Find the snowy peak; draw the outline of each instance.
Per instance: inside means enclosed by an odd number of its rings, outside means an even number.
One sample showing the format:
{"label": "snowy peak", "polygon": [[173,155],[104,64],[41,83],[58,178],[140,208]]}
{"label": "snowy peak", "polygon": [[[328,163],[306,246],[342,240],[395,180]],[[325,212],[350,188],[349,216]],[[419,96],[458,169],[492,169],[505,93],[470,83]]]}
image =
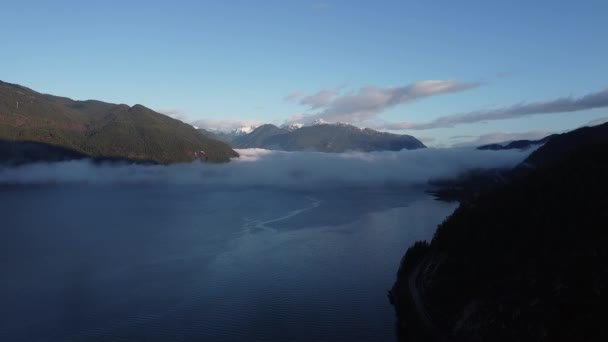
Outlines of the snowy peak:
{"label": "snowy peak", "polygon": [[236,128],[232,133],[236,134],[234,135],[239,135],[248,134],[252,132],[256,127],[254,126],[241,126],[243,127]]}
{"label": "snowy peak", "polygon": [[319,125],[329,124],[331,123],[321,118],[319,119],[317,119],[313,121],[310,125],[312,126]]}
{"label": "snowy peak", "polygon": [[285,129],[291,132],[301,128],[304,126],[302,123],[291,123],[293,124],[285,125],[281,126],[281,128]]}
{"label": "snowy peak", "polygon": [[210,127],[200,127],[210,132],[217,134],[221,134],[235,136],[245,135],[250,133],[258,127],[259,126],[243,126],[232,129],[226,129]]}
{"label": "snowy peak", "polygon": [[260,148],[276,150],[293,151],[341,152],[354,151],[362,152],[392,150],[424,148],[424,144],[412,136],[379,132],[368,128],[362,129],[347,123],[333,123],[319,120],[311,125],[294,124],[284,125],[280,128],[270,124],[260,126],[250,134],[235,138],[232,143],[237,148]]}
{"label": "snowy peak", "polygon": [[308,124],[298,123],[294,123],[282,125],[281,128],[285,129],[289,131],[294,131],[303,127],[317,126],[322,125],[330,125],[334,126],[351,128],[355,128],[360,130],[360,128],[351,124],[343,122],[330,122],[323,119],[317,119]]}

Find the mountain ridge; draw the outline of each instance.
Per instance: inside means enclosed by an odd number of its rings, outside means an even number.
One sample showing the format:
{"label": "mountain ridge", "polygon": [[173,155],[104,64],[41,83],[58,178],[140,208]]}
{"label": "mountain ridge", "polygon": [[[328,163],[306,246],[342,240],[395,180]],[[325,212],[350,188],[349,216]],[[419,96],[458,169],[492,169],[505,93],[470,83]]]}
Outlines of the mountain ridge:
{"label": "mountain ridge", "polygon": [[95,100],[76,101],[69,98],[40,93],[23,86],[0,81],[0,139],[19,142],[36,142],[69,149],[93,158],[121,158],[127,160],[163,163],[188,162],[198,159],[204,159],[216,162],[224,162],[239,155],[225,143],[205,137],[189,125],[154,111],[140,104],[130,106],[123,104],[113,104]]}
{"label": "mountain ridge", "polygon": [[560,134],[551,134],[541,139],[535,140],[517,140],[509,141],[501,143],[495,143],[483,145],[477,147],[478,150],[501,150],[518,149],[523,150],[537,145],[541,145],[547,142]]}
{"label": "mountain ridge", "polygon": [[[608,218],[608,198],[605,194],[608,189],[608,124],[578,129],[555,137],[533,153],[515,169],[506,182],[461,203],[458,209],[440,225],[430,243],[420,242],[409,248],[402,260],[396,280],[389,297],[396,310],[398,326],[403,339],[432,340],[475,341],[502,341],[605,340],[608,334],[603,317],[608,298],[608,255],[604,246],[608,243],[608,230],[604,229]],[[425,324],[426,314],[421,317],[420,295],[424,303],[422,310],[429,312],[433,325]]]}
{"label": "mountain ridge", "polygon": [[280,127],[270,124],[261,125],[250,133],[236,138],[230,143],[237,148],[262,148],[274,150],[295,151],[312,151],[337,153],[351,151],[360,151],[364,152],[390,150],[395,151],[406,149],[426,148],[424,144],[412,136],[395,134],[377,131],[367,128],[362,129],[349,124],[339,123],[319,123],[314,125],[300,126]]}

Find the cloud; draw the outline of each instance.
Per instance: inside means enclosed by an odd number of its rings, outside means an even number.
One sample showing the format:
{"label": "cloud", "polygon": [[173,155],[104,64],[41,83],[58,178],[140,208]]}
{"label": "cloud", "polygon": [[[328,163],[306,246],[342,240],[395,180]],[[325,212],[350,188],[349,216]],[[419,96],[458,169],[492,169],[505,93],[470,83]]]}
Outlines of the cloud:
{"label": "cloud", "polygon": [[347,186],[367,186],[374,187],[390,185],[399,186],[417,186],[426,184],[429,179],[454,176],[468,169],[477,168],[511,167],[523,160],[532,151],[479,151],[473,148],[462,148],[440,149],[429,148],[394,152],[353,153],[335,154],[308,152],[286,152],[255,149],[239,150],[240,158],[226,164],[208,164],[196,162],[191,164],[159,165],[94,164],[87,161],[75,161],[52,163],[32,164],[8,168],[0,168],[0,184],[46,184],[50,183],[93,184],[139,184],[146,183],[195,185],[205,187],[247,187],[254,186],[277,187],[291,189],[330,189]]}
{"label": "cloud", "polygon": [[426,144],[427,143],[431,143],[436,141],[437,139],[433,137],[417,137],[417,139]]}
{"label": "cloud", "polygon": [[307,96],[301,99],[300,104],[308,106],[312,109],[316,109],[321,108],[328,105],[334,97],[338,95],[337,91],[331,90],[322,90],[313,95]]}
{"label": "cloud", "polygon": [[517,104],[507,107],[490,110],[481,110],[445,116],[439,118],[427,123],[413,123],[409,122],[391,123],[384,124],[381,128],[392,130],[401,130],[405,129],[416,130],[422,130],[438,128],[449,128],[461,124],[467,124],[486,121],[519,118],[532,115],[575,112],[591,109],[608,107],[608,88],[578,98],[568,97],[564,97],[548,101],[541,101]]}
{"label": "cloud", "polygon": [[299,113],[297,114],[293,114],[289,116],[288,117],[286,120],[287,123],[299,123],[304,121],[307,119],[307,115],[303,113]]}
{"label": "cloud", "polygon": [[[308,123],[318,119],[322,119],[329,122],[344,122],[356,124],[371,120],[387,109],[402,104],[428,97],[467,90],[478,87],[480,83],[468,83],[451,80],[427,80],[400,87],[380,87],[370,86],[364,87],[353,93],[339,94],[333,90],[323,90],[313,95],[304,98],[300,103],[309,106],[309,110],[320,110],[318,112],[298,119],[303,123]],[[294,122],[293,119],[288,119],[288,123]]]}
{"label": "cloud", "polygon": [[479,136],[473,135],[455,135],[457,136],[453,136],[449,137],[450,140],[461,139],[471,138],[475,138]]}
{"label": "cloud", "polygon": [[256,127],[262,125],[263,123],[262,121],[253,119],[222,119],[208,118],[204,118],[192,122],[192,125],[196,127],[214,131],[227,132],[234,130],[241,127],[248,126],[252,126]]}
{"label": "cloud", "polygon": [[290,102],[294,102],[298,100],[300,98],[306,95],[304,92],[299,91],[295,91],[285,97],[284,100]]}
{"label": "cloud", "polygon": [[[539,140],[556,132],[542,131],[530,131],[528,132],[521,132],[517,133],[505,132],[494,132],[477,136],[453,136],[448,139],[453,140],[469,139],[468,141],[458,142],[452,145],[456,147],[469,146],[478,146],[496,143],[500,143],[517,140]],[[471,138],[475,139],[470,140]]]}

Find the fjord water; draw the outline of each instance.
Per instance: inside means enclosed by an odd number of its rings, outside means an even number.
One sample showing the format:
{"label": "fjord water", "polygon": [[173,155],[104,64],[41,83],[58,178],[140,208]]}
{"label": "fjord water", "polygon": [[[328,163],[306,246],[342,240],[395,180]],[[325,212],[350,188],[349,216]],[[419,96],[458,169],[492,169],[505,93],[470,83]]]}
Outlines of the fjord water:
{"label": "fjord water", "polygon": [[315,192],[263,187],[220,188],[169,184],[91,185],[63,185],[11,188],[0,191],[1,214],[0,263],[0,341],[302,341],[321,340],[342,341],[365,340],[390,341],[395,339],[393,311],[386,298],[404,251],[416,240],[431,238],[437,224],[455,209],[456,205],[435,201],[420,189],[397,187],[347,187]]}

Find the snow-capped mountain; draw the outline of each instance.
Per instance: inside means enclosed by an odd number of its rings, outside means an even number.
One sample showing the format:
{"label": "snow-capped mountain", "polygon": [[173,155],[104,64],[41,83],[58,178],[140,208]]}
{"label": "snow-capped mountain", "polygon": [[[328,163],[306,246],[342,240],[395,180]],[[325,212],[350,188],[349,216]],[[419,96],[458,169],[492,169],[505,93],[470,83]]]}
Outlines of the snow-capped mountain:
{"label": "snow-capped mountain", "polygon": [[244,136],[254,131],[258,126],[254,126],[242,126],[234,129],[228,130],[217,129],[211,128],[197,128],[203,135],[226,142],[230,143],[235,139],[239,137]]}
{"label": "snow-capped mountain", "polygon": [[295,151],[341,152],[350,151],[377,151],[425,148],[424,144],[412,136],[400,135],[377,131],[369,128],[360,128],[351,124],[342,122],[329,122],[322,119],[318,119],[307,124],[299,123],[284,124],[280,127],[270,124],[266,124],[259,126],[242,126],[229,131],[219,131],[211,129],[198,129],[202,134],[215,139],[221,140],[239,148],[261,148],[278,150]]}
{"label": "snow-capped mountain", "polygon": [[342,122],[330,122],[323,119],[317,119],[307,124],[299,123],[294,123],[282,125],[281,128],[285,129],[289,131],[293,131],[299,129],[303,127],[313,126],[326,125],[333,125],[343,127],[347,127],[358,128],[358,127],[348,123]]}
{"label": "snow-capped mountain", "polygon": [[281,128],[285,129],[291,132],[301,128],[304,127],[304,124],[300,123],[294,123],[290,124],[286,124],[281,126]]}
{"label": "snow-capped mountain", "polygon": [[232,133],[235,135],[239,135],[248,134],[252,132],[258,126],[243,126],[233,130],[231,133]]}
{"label": "snow-capped mountain", "polygon": [[321,118],[319,119],[317,119],[313,121],[310,125],[311,126],[327,124],[329,124],[331,123]]}
{"label": "snow-capped mountain", "polygon": [[279,127],[269,124],[262,125],[249,134],[237,137],[231,142],[232,146],[240,148],[261,148],[277,150],[296,151],[339,152],[352,151],[377,151],[425,148],[424,144],[412,136],[379,132],[368,128],[362,129],[347,123],[332,123],[322,120],[318,120],[310,125],[294,124]]}

